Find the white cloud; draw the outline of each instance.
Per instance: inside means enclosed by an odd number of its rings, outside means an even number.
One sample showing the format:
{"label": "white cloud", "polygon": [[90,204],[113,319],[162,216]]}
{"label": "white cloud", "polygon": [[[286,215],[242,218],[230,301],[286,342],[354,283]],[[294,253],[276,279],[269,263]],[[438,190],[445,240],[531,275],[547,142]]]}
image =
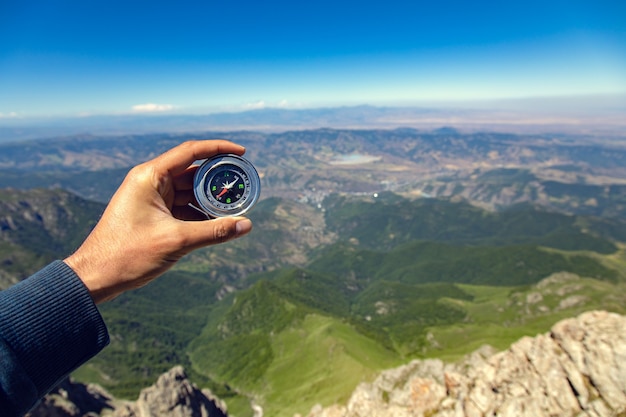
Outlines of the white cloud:
{"label": "white cloud", "polygon": [[289,108],[294,106],[286,99],[283,99],[277,102],[273,101],[260,100],[253,102],[251,102],[240,105],[240,108],[244,110],[250,110],[270,108]]}
{"label": "white cloud", "polygon": [[267,105],[264,100],[260,100],[260,101],[250,103],[246,103],[243,107],[248,110],[257,109],[262,109],[267,107]]}
{"label": "white cloud", "polygon": [[144,104],[140,104],[132,106],[132,110],[135,112],[160,112],[172,110],[174,106],[170,104],[163,104],[148,103]]}
{"label": "white cloud", "polygon": [[18,116],[19,115],[15,112],[11,112],[7,113],[0,113],[0,119],[5,118],[17,118]]}

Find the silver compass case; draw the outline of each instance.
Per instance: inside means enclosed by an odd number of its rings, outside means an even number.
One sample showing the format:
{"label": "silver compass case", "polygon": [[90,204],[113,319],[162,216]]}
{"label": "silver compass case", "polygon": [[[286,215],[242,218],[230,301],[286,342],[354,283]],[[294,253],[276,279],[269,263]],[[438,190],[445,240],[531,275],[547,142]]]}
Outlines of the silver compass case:
{"label": "silver compass case", "polygon": [[196,172],[194,178],[194,193],[200,210],[208,216],[214,218],[218,217],[239,216],[245,214],[257,201],[260,195],[260,179],[258,173],[252,164],[246,159],[234,154],[222,154],[210,158],[203,162]]}

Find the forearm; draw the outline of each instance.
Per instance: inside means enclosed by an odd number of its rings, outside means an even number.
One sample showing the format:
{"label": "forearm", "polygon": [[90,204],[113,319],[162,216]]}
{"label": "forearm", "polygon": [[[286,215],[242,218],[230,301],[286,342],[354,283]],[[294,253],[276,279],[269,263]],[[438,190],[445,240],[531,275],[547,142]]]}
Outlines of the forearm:
{"label": "forearm", "polygon": [[21,415],[27,411],[44,395],[72,371],[92,357],[108,344],[108,334],[104,323],[88,291],[78,276],[64,262],[56,261],[22,282],[0,293],[0,364],[2,368],[0,375],[0,409],[2,416]]}
{"label": "forearm", "polygon": [[63,262],[58,260],[33,276],[0,294],[0,414],[4,417],[24,414],[61,379],[101,350],[109,342],[106,327],[94,303],[107,301],[126,291],[145,285],[167,270],[185,255],[195,249],[236,238],[249,233],[253,225],[247,218],[235,217],[197,221],[198,214],[188,204],[194,201],[192,180],[195,170],[194,161],[225,153],[244,154],[245,148],[230,142],[218,140],[185,142],[152,160],[134,167],[114,195],[99,221],[83,244]]}

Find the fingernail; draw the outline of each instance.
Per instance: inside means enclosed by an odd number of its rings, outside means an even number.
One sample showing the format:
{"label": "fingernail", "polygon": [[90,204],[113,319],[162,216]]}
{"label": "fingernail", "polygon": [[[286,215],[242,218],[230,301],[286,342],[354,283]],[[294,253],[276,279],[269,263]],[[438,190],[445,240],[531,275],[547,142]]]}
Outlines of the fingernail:
{"label": "fingernail", "polygon": [[239,221],[236,223],[236,232],[237,236],[240,236],[249,233],[252,228],[252,222],[248,219],[244,219]]}

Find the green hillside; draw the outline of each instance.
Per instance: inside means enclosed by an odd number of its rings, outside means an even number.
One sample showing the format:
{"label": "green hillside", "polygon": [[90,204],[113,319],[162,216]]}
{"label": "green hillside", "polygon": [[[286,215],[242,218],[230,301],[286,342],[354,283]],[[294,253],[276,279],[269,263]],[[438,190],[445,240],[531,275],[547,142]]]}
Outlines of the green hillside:
{"label": "green hillside", "polygon": [[562,271],[573,271],[588,276],[611,280],[617,279],[617,271],[606,268],[594,259],[581,255],[566,255],[545,250],[540,247],[526,245],[494,246],[463,246],[432,242],[416,241],[399,246],[388,252],[380,252],[357,249],[351,246],[335,245],[325,249],[324,254],[313,261],[310,265],[311,269],[343,276],[355,276],[360,285],[366,282],[382,279],[410,283],[444,282],[486,285],[524,285],[534,283],[552,273]]}
{"label": "green hillside", "polygon": [[[373,378],[378,371],[421,357],[457,358],[486,342],[502,349],[521,336],[545,331],[557,320],[595,307],[626,313],[626,224],[620,221],[546,212],[526,204],[490,213],[467,204],[433,199],[408,200],[397,195],[381,193],[378,197],[331,195],[320,206],[272,197],[261,202],[251,214],[255,227],[247,238],[195,252],[158,280],[101,307],[111,335],[111,345],[76,373],[78,380],[100,383],[120,398],[136,398],[139,390],[153,383],[157,376],[177,363],[185,365],[197,385],[210,388],[227,402],[232,416],[251,416],[250,400],[262,405],[267,415],[292,417],[294,413],[306,414],[316,402],[326,405],[345,400],[359,382]],[[16,192],[2,194],[0,217],[4,260],[1,273],[26,272],[49,259],[62,256],[79,243],[103,208],[61,191]]]}
{"label": "green hillside", "polygon": [[174,364],[189,365],[185,351],[188,343],[199,334],[211,309],[211,303],[215,298],[216,286],[200,276],[174,271],[167,274],[145,287],[124,294],[113,301],[102,305],[100,309],[104,317],[110,334],[111,344],[76,373],[76,377],[82,380],[96,382],[112,389],[115,394],[124,398],[135,398],[141,388],[151,385],[160,374],[168,370]]}
{"label": "green hillside", "polygon": [[329,229],[334,230],[346,241],[350,240],[363,248],[386,250],[403,243],[415,240],[425,240],[442,242],[497,245],[510,244],[523,244],[542,245],[568,250],[591,250],[602,253],[611,253],[617,249],[610,240],[626,241],[626,224],[622,221],[570,215],[548,211],[528,205],[518,205],[499,212],[488,212],[466,203],[455,203],[443,200],[429,199],[408,200],[392,193],[380,193],[377,198],[368,198],[333,195],[326,200],[326,222]]}
{"label": "green hillside", "polygon": [[[589,308],[603,308],[622,312],[626,301],[623,273],[615,268],[624,258],[624,251],[612,236],[619,236],[624,225],[616,221],[609,230],[604,221],[542,212],[530,207],[518,207],[506,213],[488,213],[464,204],[433,201],[409,202],[395,195],[381,203],[367,203],[334,197],[326,212],[328,227],[337,229],[340,241],[313,251],[305,268],[281,269],[249,277],[253,285],[221,302],[222,316],[214,317],[190,346],[193,370],[248,395],[272,415],[285,416],[306,412],[316,403],[328,404],[344,400],[359,381],[373,377],[376,371],[417,357],[434,356],[457,357],[487,342],[501,349],[523,335],[545,331],[558,319]],[[405,215],[407,203],[418,212],[428,209],[433,212],[422,228],[404,225],[397,217]],[[554,238],[559,235],[572,237],[567,243]],[[234,414],[246,415],[240,403]],[[373,221],[385,213],[384,221]]]}
{"label": "green hillside", "polygon": [[555,322],[594,309],[613,311],[622,314],[626,313],[626,284],[622,281],[616,284],[565,273],[557,273],[535,285],[526,287],[503,287],[460,285],[458,286],[474,297],[472,301],[455,301],[459,307],[465,308],[468,314],[464,322],[446,326],[432,327],[428,329],[431,335],[428,345],[424,351],[425,356],[455,359],[487,343],[499,349],[504,349],[523,336],[546,332]]}
{"label": "green hillside", "polygon": [[[501,349],[523,336],[545,332],[554,322],[589,309],[603,309],[626,313],[626,285],[577,276],[569,273],[558,273],[531,286],[482,286],[463,284],[426,284],[410,285],[379,281],[356,297],[353,306],[353,317],[341,317],[292,301],[273,281],[263,280],[224,304],[227,310],[220,320],[212,321],[190,345],[193,370],[228,385],[255,400],[270,415],[291,417],[295,413],[306,414],[317,402],[325,405],[345,401],[359,382],[372,379],[378,371],[404,363],[414,357],[439,357],[454,359],[487,343]],[[245,402],[233,402],[233,416],[251,415]],[[362,317],[362,322],[356,322],[357,315]]]}

